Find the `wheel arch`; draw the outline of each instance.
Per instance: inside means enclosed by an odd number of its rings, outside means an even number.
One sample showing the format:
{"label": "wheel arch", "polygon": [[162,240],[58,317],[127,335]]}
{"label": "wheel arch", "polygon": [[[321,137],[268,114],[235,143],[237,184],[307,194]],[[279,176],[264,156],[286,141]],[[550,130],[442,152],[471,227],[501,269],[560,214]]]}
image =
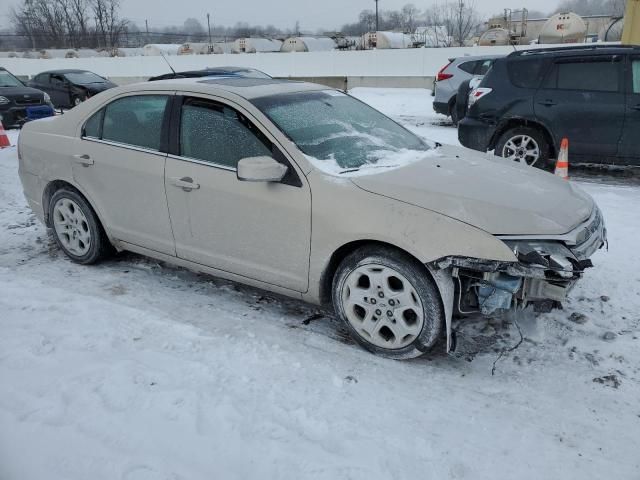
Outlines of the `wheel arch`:
{"label": "wheel arch", "polygon": [[44,188],[42,198],[42,204],[45,223],[47,227],[52,228],[50,216],[49,217],[50,203],[51,199],[55,192],[63,188],[69,189],[75,192],[85,200],[96,216],[100,225],[100,226],[107,235],[109,237],[102,217],[89,197],[76,186],[65,180],[58,180],[51,180]]}
{"label": "wheel arch", "polygon": [[440,304],[444,318],[446,338],[446,351],[449,352],[454,346],[452,327],[454,292],[455,288],[451,271],[435,270],[424,264],[418,257],[407,250],[387,242],[367,239],[348,242],[335,250],[325,268],[321,277],[319,293],[321,304],[326,307],[331,305],[332,283],[340,263],[349,255],[360,248],[367,246],[378,246],[394,250],[401,253],[416,262],[430,278],[440,295]]}
{"label": "wheel arch", "polygon": [[326,306],[331,304],[331,294],[333,279],[341,262],[348,256],[355,251],[366,246],[375,246],[382,247],[394,250],[406,255],[424,267],[425,272],[432,276],[428,269],[419,259],[416,255],[407,250],[390,243],[382,241],[370,239],[362,239],[349,242],[336,249],[330,257],[322,272],[319,293],[319,297],[322,305]]}
{"label": "wheel arch", "polygon": [[549,145],[551,158],[555,157],[558,151],[557,145],[553,135],[551,133],[550,129],[540,122],[535,120],[531,120],[524,118],[509,118],[499,124],[489,144],[488,150],[494,150],[501,136],[507,131],[513,128],[520,127],[526,127],[539,130],[545,137]]}

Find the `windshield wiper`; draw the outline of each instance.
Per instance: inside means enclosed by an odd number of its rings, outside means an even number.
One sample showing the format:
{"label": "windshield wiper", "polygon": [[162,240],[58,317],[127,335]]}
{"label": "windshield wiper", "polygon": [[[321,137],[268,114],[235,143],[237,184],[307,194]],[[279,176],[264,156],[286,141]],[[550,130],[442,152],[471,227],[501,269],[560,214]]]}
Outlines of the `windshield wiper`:
{"label": "windshield wiper", "polygon": [[359,171],[365,166],[370,169],[375,168],[392,168],[400,166],[398,165],[374,165],[366,164],[359,167],[344,170],[338,173],[341,175],[341,174],[350,173],[354,172]]}

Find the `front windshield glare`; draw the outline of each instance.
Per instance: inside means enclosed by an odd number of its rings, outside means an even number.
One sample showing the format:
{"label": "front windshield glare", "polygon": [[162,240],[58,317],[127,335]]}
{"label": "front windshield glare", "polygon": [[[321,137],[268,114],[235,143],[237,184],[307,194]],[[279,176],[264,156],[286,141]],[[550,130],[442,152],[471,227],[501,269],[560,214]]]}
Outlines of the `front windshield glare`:
{"label": "front windshield glare", "polygon": [[324,162],[334,162],[342,169],[357,169],[368,164],[383,164],[395,154],[409,150],[425,151],[429,148],[422,140],[373,108],[350,96],[337,91],[328,90],[269,96],[256,99],[253,103],[264,113],[308,156]]}
{"label": "front windshield glare", "polygon": [[5,87],[23,86],[23,84],[15,77],[8,72],[4,71],[0,71],[0,86]]}

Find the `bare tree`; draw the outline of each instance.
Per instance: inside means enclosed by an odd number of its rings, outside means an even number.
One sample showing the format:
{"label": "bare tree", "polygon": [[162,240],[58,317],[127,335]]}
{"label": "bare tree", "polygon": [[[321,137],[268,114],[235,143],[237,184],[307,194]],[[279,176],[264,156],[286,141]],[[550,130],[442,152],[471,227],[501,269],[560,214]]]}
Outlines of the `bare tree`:
{"label": "bare tree", "polygon": [[128,21],[124,19],[119,18],[119,0],[91,0],[91,7],[94,15],[96,32],[98,39],[98,47],[112,48],[117,46],[120,38],[126,32]]}
{"label": "bare tree", "polygon": [[420,14],[420,12],[417,7],[413,4],[407,4],[401,9],[403,27],[404,31],[409,32],[414,32],[416,28],[416,23]]}
{"label": "bare tree", "polygon": [[449,39],[441,43],[447,46],[464,46],[466,41],[476,32],[482,22],[475,6],[474,0],[468,0],[465,4],[465,0],[456,0],[448,3],[433,5],[427,12],[426,17],[428,26],[443,26]]}

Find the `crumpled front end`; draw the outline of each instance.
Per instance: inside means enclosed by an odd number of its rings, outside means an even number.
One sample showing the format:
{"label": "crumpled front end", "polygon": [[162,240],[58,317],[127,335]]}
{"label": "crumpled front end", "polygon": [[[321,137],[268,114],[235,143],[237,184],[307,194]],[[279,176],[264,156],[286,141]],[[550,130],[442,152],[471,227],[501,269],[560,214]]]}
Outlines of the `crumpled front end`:
{"label": "crumpled front end", "polygon": [[440,259],[430,265],[432,269],[449,271],[455,282],[456,292],[454,308],[459,315],[481,314],[485,316],[495,316],[510,310],[533,306],[537,312],[547,312],[561,305],[571,290],[582,276],[585,270],[593,266],[590,257],[607,243],[607,234],[605,224],[600,210],[596,206],[589,219],[568,234],[550,238],[507,236],[498,237],[511,248],[519,262],[504,262],[453,256]]}

